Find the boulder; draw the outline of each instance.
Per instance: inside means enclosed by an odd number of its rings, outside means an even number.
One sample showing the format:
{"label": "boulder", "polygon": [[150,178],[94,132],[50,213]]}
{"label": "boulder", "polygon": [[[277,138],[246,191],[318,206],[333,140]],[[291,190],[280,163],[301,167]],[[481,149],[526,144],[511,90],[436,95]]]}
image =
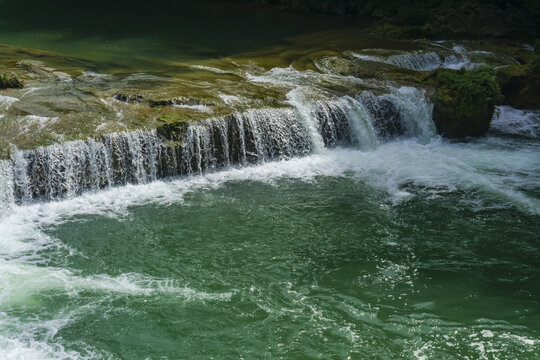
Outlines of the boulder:
{"label": "boulder", "polygon": [[514,65],[502,68],[497,71],[497,81],[504,97],[503,104],[522,109],[540,109],[540,55],[535,55],[528,65]]}
{"label": "boulder", "polygon": [[495,70],[489,67],[480,67],[469,71],[462,70],[458,71],[443,69],[437,69],[429,77],[436,87],[433,100],[434,102],[433,117],[438,133],[442,136],[449,138],[458,138],[483,135],[488,131],[495,112],[495,107],[502,99],[499,87],[495,77]]}

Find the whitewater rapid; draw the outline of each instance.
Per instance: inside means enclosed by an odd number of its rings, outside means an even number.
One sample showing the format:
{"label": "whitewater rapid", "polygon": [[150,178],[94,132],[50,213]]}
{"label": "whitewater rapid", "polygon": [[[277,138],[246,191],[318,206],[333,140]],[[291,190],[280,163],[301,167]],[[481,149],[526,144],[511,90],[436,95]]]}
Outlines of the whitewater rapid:
{"label": "whitewater rapid", "polygon": [[[10,192],[9,184],[2,182],[0,194],[3,198],[3,214],[0,220],[0,231],[2,235],[0,253],[4,259],[20,258],[32,255],[38,247],[50,246],[55,242],[39,232],[40,227],[57,224],[79,215],[125,216],[129,211],[129,207],[146,203],[165,204],[182,202],[184,194],[200,189],[214,189],[230,181],[259,181],[271,184],[280,179],[287,179],[311,182],[320,177],[346,177],[369,184],[375,190],[383,192],[387,201],[395,203],[416,195],[419,188],[434,194],[438,192],[461,191],[485,192],[497,198],[501,207],[516,207],[523,211],[534,214],[540,214],[540,201],[523,190],[537,191],[540,172],[537,135],[539,120],[539,115],[502,107],[500,118],[493,122],[492,133],[520,134],[525,137],[491,136],[465,142],[454,142],[435,137],[426,143],[416,138],[405,138],[378,145],[372,149],[337,148],[299,158],[247,166],[231,166],[220,171],[155,181],[147,184],[134,184],[88,193],[65,200],[40,202],[16,206],[6,194]],[[0,163],[0,170],[8,179],[10,169],[5,163]]]}

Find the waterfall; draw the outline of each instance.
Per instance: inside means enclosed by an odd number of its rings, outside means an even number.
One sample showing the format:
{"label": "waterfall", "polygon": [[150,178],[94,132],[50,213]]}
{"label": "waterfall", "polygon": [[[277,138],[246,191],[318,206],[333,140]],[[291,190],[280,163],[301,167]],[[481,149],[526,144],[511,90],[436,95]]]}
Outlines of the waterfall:
{"label": "waterfall", "polygon": [[442,55],[435,52],[424,52],[420,51],[393,55],[386,57],[363,54],[353,52],[352,55],[356,58],[364,61],[379,62],[389,64],[403,68],[420,71],[430,71],[439,68],[452,69],[457,70],[462,68],[471,69],[484,64],[480,62],[473,62],[469,56],[471,54],[481,54],[486,55],[493,54],[483,51],[468,51],[462,46],[455,46],[451,49],[437,45],[448,50],[453,52]]}
{"label": "waterfall", "polygon": [[437,53],[433,52],[428,52],[426,53],[413,53],[398,55],[394,55],[387,58],[386,62],[397,66],[414,70],[426,71],[433,70],[440,67],[443,63],[443,61]]}
{"label": "waterfall", "polygon": [[94,139],[73,141],[30,150],[13,150],[11,161],[0,161],[0,211],[4,211],[12,204],[77,196],[82,193],[125,184],[142,184],[166,177],[199,174],[228,166],[253,164],[302,156],[336,146],[353,146],[363,148],[374,148],[377,144],[399,136],[413,136],[424,137],[433,136],[431,117],[431,108],[420,91],[410,88],[395,89],[391,94],[376,96],[368,91],[354,98],[347,96],[331,101],[306,101],[296,94],[292,98],[293,108],[262,108],[192,123],[167,124],[150,131],[135,131],[107,134]]}
{"label": "waterfall", "polygon": [[[161,137],[167,142],[173,142],[173,146],[167,146],[160,151],[165,151],[167,158],[174,160],[162,162],[162,169],[165,169],[168,175],[186,175],[203,172],[233,164],[245,165],[251,163],[259,163],[276,159],[284,159],[307,154],[312,150],[309,134],[304,124],[292,109],[256,109],[222,118],[209,119],[188,125],[184,123],[172,126],[175,129],[167,128],[161,129]],[[181,140],[177,143],[179,135]]]}
{"label": "waterfall", "polygon": [[436,128],[432,118],[433,104],[425,100],[424,91],[411,87],[402,87],[398,89],[394,88],[392,92],[380,96],[379,101],[384,103],[388,106],[396,107],[400,122],[404,132],[398,134],[416,138],[422,142],[426,142],[436,135]]}
{"label": "waterfall", "polygon": [[[323,137],[324,136],[319,129],[320,125],[318,119],[317,114],[314,114],[314,110],[316,111],[311,104],[307,102],[304,94],[305,88],[301,87],[289,92],[287,96],[289,104],[295,107],[300,116],[303,118],[309,130],[310,135],[313,147],[315,152],[320,153],[325,146],[325,141]],[[325,112],[323,115],[327,115]]]}
{"label": "waterfall", "polygon": [[374,126],[375,120],[368,111],[366,105],[361,98],[357,99],[347,96],[341,98],[336,102],[320,102],[315,105],[315,116],[320,122],[320,132],[324,139],[326,147],[341,146],[345,146],[350,145],[361,148],[372,148],[379,142],[376,133]]}

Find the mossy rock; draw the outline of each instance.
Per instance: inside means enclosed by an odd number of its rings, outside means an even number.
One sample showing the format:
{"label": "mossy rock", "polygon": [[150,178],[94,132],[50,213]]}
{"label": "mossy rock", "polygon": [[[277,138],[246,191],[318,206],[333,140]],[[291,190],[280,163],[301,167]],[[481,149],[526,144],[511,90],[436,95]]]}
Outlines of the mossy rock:
{"label": "mossy rock", "polygon": [[443,69],[438,69],[434,71],[426,78],[426,82],[432,82],[435,86],[433,118],[439,135],[449,138],[458,138],[483,135],[488,131],[495,112],[495,106],[502,100],[494,69],[489,67],[480,67],[469,71],[462,70],[458,71]]}
{"label": "mossy rock", "polygon": [[18,79],[14,74],[0,74],[0,89],[15,88],[23,88],[24,86],[23,82]]}
{"label": "mossy rock", "polygon": [[162,138],[166,140],[168,147],[175,147],[178,145],[177,140],[182,139],[185,135],[187,131],[188,127],[188,122],[172,122],[170,123],[166,123],[161,125],[157,127],[157,132]]}
{"label": "mossy rock", "polygon": [[497,71],[497,81],[504,96],[503,104],[522,109],[540,109],[540,56],[535,56],[529,65],[515,65],[502,68]]}
{"label": "mossy rock", "polygon": [[418,71],[403,68],[380,62],[360,60],[348,55],[343,56],[325,56],[317,61],[318,67],[326,72],[346,76],[353,76],[362,79],[371,79],[392,81],[397,83],[415,85],[420,83]]}

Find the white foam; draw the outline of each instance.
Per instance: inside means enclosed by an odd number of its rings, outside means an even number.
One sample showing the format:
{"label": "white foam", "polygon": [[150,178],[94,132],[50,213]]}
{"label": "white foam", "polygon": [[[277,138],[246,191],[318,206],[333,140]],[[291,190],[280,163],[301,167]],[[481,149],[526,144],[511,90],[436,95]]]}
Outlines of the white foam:
{"label": "white foam", "polygon": [[540,343],[540,339],[532,339],[527,337],[514,334],[508,334],[504,333],[506,334],[501,335],[501,337],[509,339],[516,340],[520,343],[524,345],[533,347],[534,346]]}
{"label": "white foam", "polygon": [[330,86],[338,85],[344,87],[357,85],[363,83],[363,80],[350,76],[343,76],[334,74],[324,73],[323,74],[311,70],[303,71],[296,70],[293,66],[285,68],[274,68],[263,74],[246,74],[246,79],[250,82],[270,85],[278,87],[293,89],[300,87],[309,87],[313,90],[321,89]]}
{"label": "white foam", "polygon": [[385,59],[381,57],[369,55],[367,55],[356,53],[353,52],[352,55],[357,58],[365,61],[380,62],[385,62]]}
{"label": "white foam", "polygon": [[[51,343],[59,329],[63,327],[69,323],[69,318],[65,317],[61,319],[46,320],[40,321],[36,319],[32,321],[24,322],[15,317],[10,317],[6,314],[0,312],[0,322],[2,325],[0,332],[0,351],[3,359],[11,359],[15,360],[26,359],[77,359],[81,358],[79,353],[72,351],[66,351],[63,346],[54,342]],[[43,334],[44,339],[36,340],[36,334]]]}
{"label": "white foam", "polygon": [[47,123],[54,122],[59,118],[55,117],[49,117],[34,115],[28,115],[23,117],[22,116],[21,120],[29,121],[29,122],[37,124],[40,128],[44,127]]}
{"label": "white foam", "polygon": [[218,96],[226,105],[231,106],[235,106],[246,102],[246,99],[238,96],[233,95],[229,95],[220,93]]}
{"label": "white foam", "polygon": [[233,73],[230,71],[224,70],[217,68],[208,66],[200,65],[190,65],[190,67],[197,69],[204,70],[220,74],[224,74]]}
{"label": "white foam", "polygon": [[118,276],[111,276],[104,274],[88,276],[81,276],[71,270],[60,268],[37,266],[18,261],[8,261],[0,260],[0,304],[4,306],[15,303],[22,304],[32,300],[33,296],[47,292],[62,293],[72,296],[77,296],[80,291],[104,292],[108,294],[125,294],[143,296],[150,296],[158,293],[168,294],[190,300],[220,300],[227,301],[232,297],[232,292],[220,293],[209,293],[192,289],[173,280],[165,279],[158,279],[134,273],[122,274]]}
{"label": "white foam", "polygon": [[478,65],[469,62],[471,61],[467,57],[461,56],[451,55],[444,58],[444,62],[441,66],[442,68],[458,70],[462,68],[470,69]]}
{"label": "white foam", "polygon": [[113,75],[109,74],[98,73],[90,71],[86,71],[78,78],[80,79],[88,81],[111,81],[116,79]]}
{"label": "white foam", "polygon": [[0,335],[0,347],[2,350],[2,359],[7,360],[60,360],[99,359],[98,354],[92,354],[85,356],[75,351],[67,350],[61,344],[44,341],[39,341],[32,339],[21,340],[13,336],[8,336]]}
{"label": "white foam", "polygon": [[498,114],[491,124],[491,128],[494,130],[510,134],[521,135],[531,137],[537,137],[540,133],[540,111],[528,111],[515,109],[509,106],[500,106],[498,110]]}
{"label": "white foam", "polygon": [[77,309],[65,313],[61,313],[51,319],[40,319],[36,316],[31,319],[22,320],[0,312],[0,322],[2,326],[0,329],[0,352],[3,359],[15,360],[82,359],[111,359],[111,355],[101,351],[99,352],[87,345],[79,342],[79,348],[82,348],[82,353],[67,349],[56,336],[59,330],[69,325],[74,321],[81,309]]}
{"label": "white foam", "polygon": [[19,99],[14,97],[2,95],[0,95],[0,111],[7,111],[12,104],[18,101],[19,101]]}
{"label": "white foam", "polygon": [[197,105],[176,104],[175,104],[174,103],[173,107],[178,108],[180,108],[192,110],[203,112],[210,112],[212,111],[211,107],[204,105],[201,104]]}
{"label": "white foam", "polygon": [[482,337],[486,338],[490,338],[494,337],[494,335],[493,331],[484,329],[485,330],[481,330],[481,333]]}

